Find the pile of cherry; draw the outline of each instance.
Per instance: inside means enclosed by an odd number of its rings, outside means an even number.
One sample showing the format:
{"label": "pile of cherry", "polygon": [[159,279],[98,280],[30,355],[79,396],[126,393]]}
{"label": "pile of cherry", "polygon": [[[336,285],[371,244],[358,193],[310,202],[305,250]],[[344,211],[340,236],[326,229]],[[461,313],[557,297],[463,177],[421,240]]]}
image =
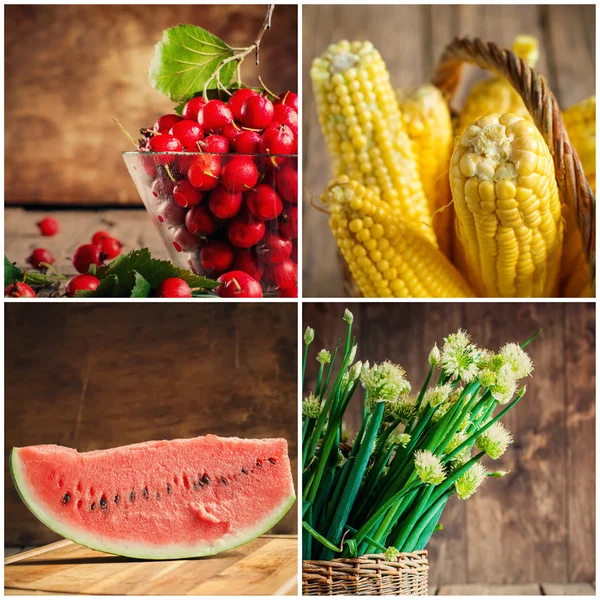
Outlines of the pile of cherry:
{"label": "pile of cherry", "polygon": [[263,291],[289,297],[297,296],[297,225],[298,179],[297,175],[298,99],[295,93],[287,92],[271,101],[267,95],[250,89],[239,89],[226,102],[195,97],[186,104],[181,117],[173,114],[162,115],[151,129],[141,129],[140,152],[165,153],[141,158],[144,182],[135,182],[143,189],[147,208],[171,251],[172,260],[180,266],[227,284],[220,295],[260,297]]}

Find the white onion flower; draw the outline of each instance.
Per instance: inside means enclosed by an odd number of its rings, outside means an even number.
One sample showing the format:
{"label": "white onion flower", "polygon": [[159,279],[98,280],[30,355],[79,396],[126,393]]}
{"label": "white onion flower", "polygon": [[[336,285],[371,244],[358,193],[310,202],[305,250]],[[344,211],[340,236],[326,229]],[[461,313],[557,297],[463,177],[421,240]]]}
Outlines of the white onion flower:
{"label": "white onion flower", "polygon": [[479,355],[479,351],[477,347],[470,343],[470,339],[467,333],[459,328],[457,333],[450,335],[445,339],[442,351],[441,362],[444,372],[449,376],[451,380],[461,379],[465,382],[468,383],[476,379],[478,374],[479,369],[477,363]]}
{"label": "white onion flower", "polygon": [[481,463],[477,462],[457,479],[455,483],[456,494],[460,499],[465,500],[471,497],[486,478],[486,469]]}
{"label": "white onion flower", "polygon": [[516,379],[520,379],[530,375],[533,370],[533,362],[527,353],[521,348],[519,344],[513,343],[508,343],[501,348],[499,354],[511,367],[514,375]]}
{"label": "white onion flower", "polygon": [[405,379],[405,371],[401,366],[393,364],[389,361],[377,364],[370,368],[363,368],[361,372],[361,382],[368,394],[370,399],[376,402],[381,401],[391,401],[406,393],[410,392],[411,387],[409,382]]}
{"label": "white onion flower", "polygon": [[476,442],[476,446],[487,454],[491,458],[495,460],[502,456],[508,447],[513,441],[513,438],[509,430],[500,422],[497,422],[477,437]]}
{"label": "white onion flower", "polygon": [[315,419],[319,417],[321,410],[321,402],[319,398],[315,397],[313,393],[310,393],[308,397],[303,400],[302,407],[303,415],[309,418],[313,418]]}
{"label": "white onion flower", "polygon": [[331,353],[325,349],[322,349],[317,355],[317,361],[321,364],[323,365],[328,364],[331,362]]}
{"label": "white onion flower", "polygon": [[447,477],[442,464],[440,458],[428,450],[417,450],[414,455],[414,459],[415,469],[419,477],[425,484],[438,485]]}

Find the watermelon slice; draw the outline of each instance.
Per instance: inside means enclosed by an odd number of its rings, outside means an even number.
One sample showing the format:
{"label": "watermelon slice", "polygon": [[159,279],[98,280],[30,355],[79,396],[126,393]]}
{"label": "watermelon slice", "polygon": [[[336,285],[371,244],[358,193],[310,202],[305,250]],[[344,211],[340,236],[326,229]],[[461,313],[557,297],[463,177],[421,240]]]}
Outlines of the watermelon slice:
{"label": "watermelon slice", "polygon": [[10,458],[11,472],[16,489],[27,506],[41,521],[60,535],[96,550],[130,557],[150,559],[175,559],[215,554],[248,542],[267,531],[278,522],[294,503],[295,497],[286,440],[282,439],[254,439],[223,438],[210,436],[168,441],[154,441],[105,450],[79,453],[75,450],[55,445],[33,446],[13,449]]}

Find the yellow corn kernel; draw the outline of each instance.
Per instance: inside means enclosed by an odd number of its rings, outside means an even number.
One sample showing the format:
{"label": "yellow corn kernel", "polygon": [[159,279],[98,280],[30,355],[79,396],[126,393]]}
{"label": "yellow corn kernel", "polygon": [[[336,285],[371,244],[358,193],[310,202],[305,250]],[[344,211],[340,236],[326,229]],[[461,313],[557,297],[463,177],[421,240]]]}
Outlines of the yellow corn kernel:
{"label": "yellow corn kernel", "polygon": [[437,244],[425,195],[416,164],[411,141],[407,134],[387,68],[380,54],[370,42],[353,42],[343,41],[329,47],[325,53],[313,61],[311,75],[320,125],[333,160],[334,176],[346,175],[364,185],[378,188],[382,198],[399,218],[411,224],[433,243]]}
{"label": "yellow corn kernel", "polygon": [[[563,256],[561,262],[561,295],[567,297],[592,296],[592,289],[589,268],[583,249],[580,233],[573,215],[569,207],[563,204],[563,214],[565,226],[565,234]],[[563,112],[563,121],[570,139],[580,159],[586,177],[595,195],[596,167],[596,128],[595,123],[596,101],[595,97],[591,97]]]}
{"label": "yellow corn kernel", "polygon": [[419,173],[427,200],[434,230],[441,250],[448,256],[450,252],[451,230],[451,220],[452,212],[450,207],[451,197],[448,176],[448,167],[452,153],[453,137],[451,117],[448,105],[440,90],[432,85],[423,85],[410,95],[404,98],[399,92],[400,107],[408,134],[411,139]]}
{"label": "yellow corn kernel", "polygon": [[[455,124],[455,134],[461,135],[465,128],[485,115],[493,113],[513,113],[527,119],[531,119],[521,97],[507,80],[501,76],[486,79],[472,87],[462,110]],[[533,36],[519,35],[515,40],[512,47],[512,51],[532,67],[536,66],[539,56],[539,47],[537,39]]]}
{"label": "yellow corn kernel", "polygon": [[540,297],[556,295],[558,291],[558,279],[563,237],[560,203],[551,154],[542,136],[532,123],[515,114],[491,114],[468,126],[456,144],[450,166],[450,180],[456,215],[456,230],[463,252],[467,278],[478,294],[493,297]]}
{"label": "yellow corn kernel", "polygon": [[[353,278],[365,297],[472,297],[473,293],[461,275],[440,250],[435,247],[422,234],[398,220],[385,202],[381,200],[379,192],[376,188],[369,188],[342,175],[331,183],[321,199],[327,205],[330,215],[330,226],[341,253]],[[344,225],[358,222],[363,223],[360,227]]]}

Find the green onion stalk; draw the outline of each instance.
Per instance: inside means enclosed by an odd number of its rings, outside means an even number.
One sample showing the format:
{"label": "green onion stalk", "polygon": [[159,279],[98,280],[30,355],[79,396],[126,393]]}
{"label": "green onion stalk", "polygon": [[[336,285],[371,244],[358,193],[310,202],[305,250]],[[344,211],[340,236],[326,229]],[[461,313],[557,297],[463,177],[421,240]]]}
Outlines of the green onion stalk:
{"label": "green onion stalk", "polygon": [[[339,339],[332,353],[325,349],[317,351],[318,370],[314,389],[308,393],[303,403],[302,445],[303,493],[302,519],[303,560],[324,560],[382,551],[390,561],[401,552],[411,552],[424,549],[434,533],[443,530],[440,522],[445,506],[453,495],[464,501],[471,497],[485,480],[506,475],[503,471],[488,471],[481,462],[483,458],[497,460],[514,440],[500,420],[525,396],[526,387],[518,383],[533,372],[533,363],[524,349],[540,331],[522,344],[507,343],[496,352],[478,348],[463,329],[447,336],[440,349],[435,344],[428,357],[429,369],[422,385],[414,396],[403,367],[388,361],[372,364],[358,360],[358,348],[353,335],[353,314],[347,309],[344,314],[346,329],[344,340]],[[344,416],[359,387],[364,389],[361,425],[351,445],[345,445]],[[309,326],[305,332],[302,371],[303,381],[315,332]]]}

